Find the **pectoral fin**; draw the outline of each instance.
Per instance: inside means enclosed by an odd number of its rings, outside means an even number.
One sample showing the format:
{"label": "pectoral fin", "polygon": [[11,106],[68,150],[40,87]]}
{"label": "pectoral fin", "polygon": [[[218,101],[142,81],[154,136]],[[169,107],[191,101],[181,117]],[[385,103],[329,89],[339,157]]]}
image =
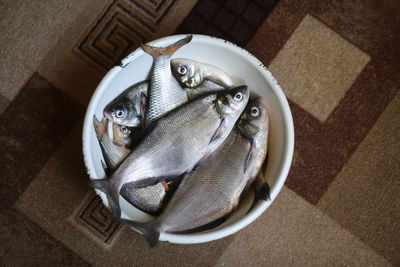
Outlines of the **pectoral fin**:
{"label": "pectoral fin", "polygon": [[254,140],[251,140],[250,146],[247,157],[245,162],[244,169],[244,174],[250,165],[252,159],[253,159],[252,155],[253,157],[253,151],[255,148],[255,144]]}
{"label": "pectoral fin", "polygon": [[223,128],[224,128],[225,124],[225,118],[222,118],[220,122],[220,124],[216,130],[209,143],[210,143],[214,141],[221,136]]}

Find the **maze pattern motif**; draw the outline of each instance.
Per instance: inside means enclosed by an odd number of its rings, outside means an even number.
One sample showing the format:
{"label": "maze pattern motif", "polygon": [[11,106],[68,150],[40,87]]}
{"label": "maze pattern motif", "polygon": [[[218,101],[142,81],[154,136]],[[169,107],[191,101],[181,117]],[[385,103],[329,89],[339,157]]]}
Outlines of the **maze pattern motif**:
{"label": "maze pattern motif", "polygon": [[104,206],[100,198],[96,195],[91,194],[89,198],[85,201],[77,217],[78,222],[91,232],[100,240],[106,244],[110,244],[112,240],[119,228],[119,224],[113,221],[112,215],[110,211]]}
{"label": "maze pattern motif", "polygon": [[75,48],[75,51],[103,70],[107,70],[116,65],[134,49],[141,43],[152,39],[157,30],[160,23],[171,8],[176,3],[172,0],[114,0],[107,8],[101,17],[78,44]]}

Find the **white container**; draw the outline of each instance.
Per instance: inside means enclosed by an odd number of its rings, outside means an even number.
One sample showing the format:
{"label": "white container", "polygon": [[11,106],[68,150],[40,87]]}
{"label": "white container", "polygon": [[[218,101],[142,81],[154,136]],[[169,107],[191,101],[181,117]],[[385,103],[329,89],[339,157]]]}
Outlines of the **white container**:
{"label": "white container", "polygon": [[[270,115],[270,127],[268,149],[268,166],[265,174],[262,174],[269,185],[271,190],[270,195],[271,201],[261,201],[248,213],[253,197],[253,192],[249,192],[239,208],[230,219],[214,229],[192,234],[177,234],[161,233],[160,241],[185,244],[206,242],[222,238],[237,232],[252,222],[264,212],[279,193],[286,179],[292,160],[294,144],[294,132],[292,116],[288,103],[283,92],[277,82],[263,64],[247,51],[225,40],[203,35],[193,35],[192,41],[178,50],[172,58],[184,57],[215,65],[221,68],[234,77],[240,79],[249,87],[251,94],[256,94],[262,97]],[[83,155],[90,179],[98,179],[106,177],[101,165],[102,155],[93,127],[93,113],[100,119],[103,115],[103,109],[113,99],[132,84],[147,79],[154,59],[139,48],[122,61],[121,66],[116,66],[109,71],[98,86],[91,99],[86,113],[83,130]],[[120,196],[120,202],[123,218],[139,221],[150,221],[153,217],[135,208]],[[176,35],[158,39],[149,44],[156,46],[166,46],[186,36],[184,35]],[[96,190],[107,207],[107,199],[103,193]]]}

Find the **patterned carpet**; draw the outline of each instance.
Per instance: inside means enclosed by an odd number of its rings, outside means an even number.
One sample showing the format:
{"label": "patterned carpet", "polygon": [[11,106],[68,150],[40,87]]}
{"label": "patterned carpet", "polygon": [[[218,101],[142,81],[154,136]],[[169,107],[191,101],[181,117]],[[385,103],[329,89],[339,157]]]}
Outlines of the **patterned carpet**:
{"label": "patterned carpet", "polygon": [[[0,1],[0,163],[1,206],[0,221],[0,264],[6,266],[43,266],[60,264],[70,266],[119,266],[123,265],[166,266],[192,265],[202,266],[400,266],[400,92],[400,2],[393,0],[374,1],[370,0],[333,1],[311,0],[296,1],[290,0],[198,0],[144,0],[24,1]],[[258,220],[236,234],[221,240],[197,245],[177,245],[163,242],[151,250],[143,237],[125,227],[112,222],[111,215],[93,191],[86,186],[88,180],[81,152],[82,124],[86,106],[97,85],[108,70],[143,42],[175,33],[202,33],[227,39],[245,48],[263,62],[277,79],[288,98],[295,122],[295,150],[292,167],[284,188],[271,206]]]}

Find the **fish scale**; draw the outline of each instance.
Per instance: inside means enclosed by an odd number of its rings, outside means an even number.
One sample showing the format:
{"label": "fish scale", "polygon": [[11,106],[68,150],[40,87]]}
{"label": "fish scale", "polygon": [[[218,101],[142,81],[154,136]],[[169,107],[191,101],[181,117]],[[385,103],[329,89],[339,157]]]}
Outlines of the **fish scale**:
{"label": "fish scale", "polygon": [[149,101],[148,108],[146,116],[146,123],[147,125],[156,120],[168,112],[188,101],[187,92],[183,89],[172,75],[169,62],[171,56],[167,55],[161,55],[154,59],[154,62],[151,79],[151,84],[149,92]]}
{"label": "fish scale", "polygon": [[[157,219],[160,223],[160,230],[165,231],[183,231],[207,224],[222,217],[228,213],[238,205],[240,195],[247,184],[249,179],[244,172],[244,163],[251,145],[249,139],[242,137],[238,129],[234,128],[223,144],[209,159],[210,164],[207,163],[194,172],[186,176],[163,212]],[[235,179],[235,177],[243,177],[243,179]],[[211,206],[206,203],[213,203]],[[213,173],[211,178],[209,173]],[[180,203],[186,203],[182,206]],[[196,207],[195,211],[192,207]]]}

